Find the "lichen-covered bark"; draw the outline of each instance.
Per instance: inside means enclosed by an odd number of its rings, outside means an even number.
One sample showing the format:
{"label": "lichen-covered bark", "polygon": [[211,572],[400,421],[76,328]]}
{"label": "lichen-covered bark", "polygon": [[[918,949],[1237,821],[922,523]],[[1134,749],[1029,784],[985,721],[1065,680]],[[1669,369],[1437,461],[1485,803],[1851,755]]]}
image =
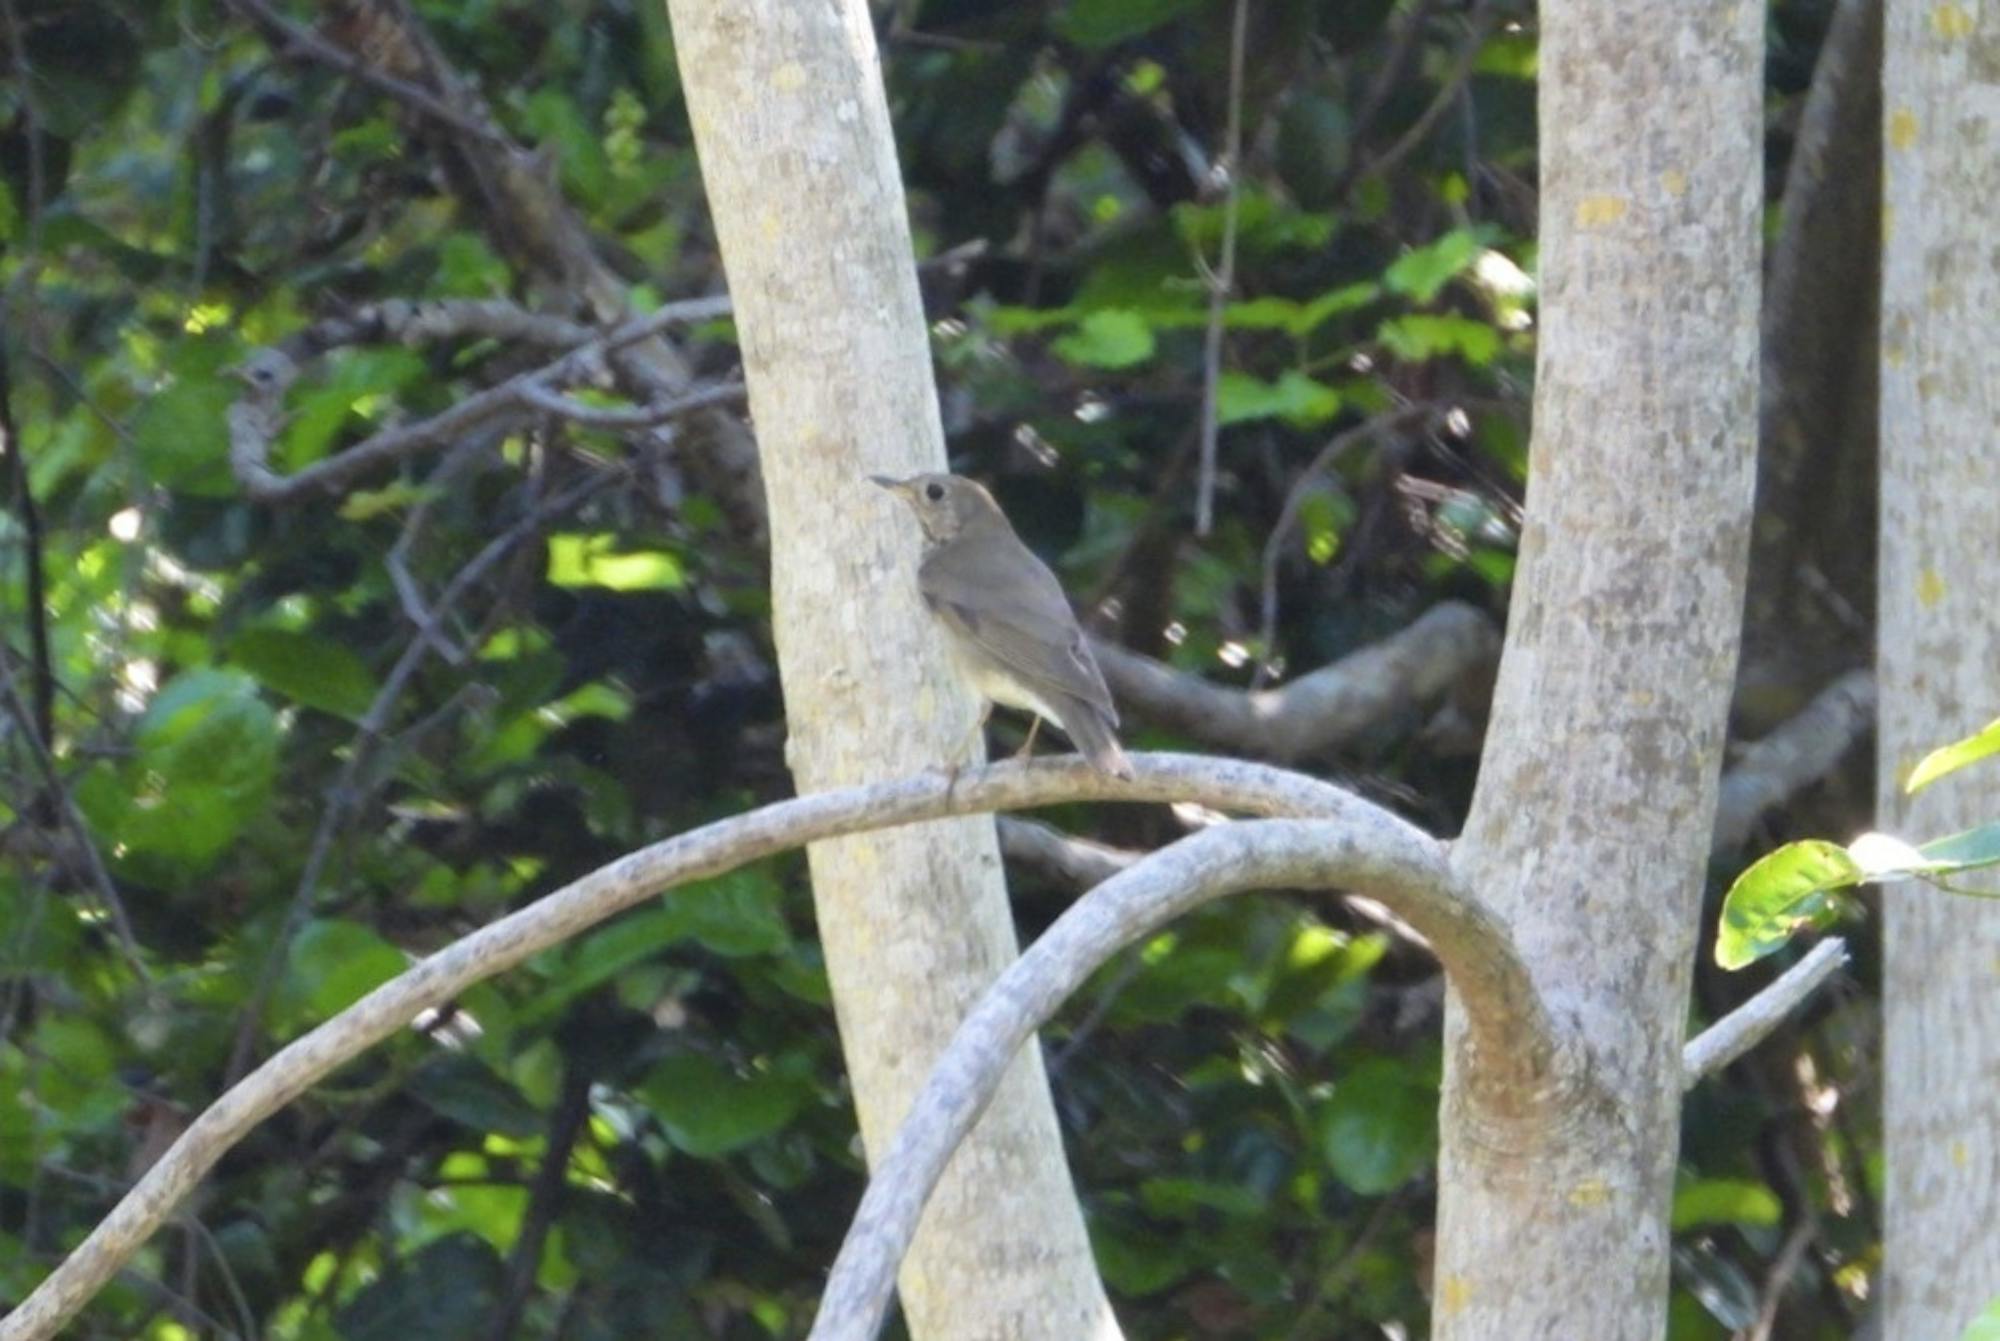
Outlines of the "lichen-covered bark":
{"label": "lichen-covered bark", "polygon": [[1664,1333],[1668,1259],[1667,1215],[1678,1130],[1682,1033],[1742,604],[1756,436],[1762,6],[1727,0],[1646,7],[1548,0],[1541,6],[1541,324],[1528,519],[1478,791],[1457,856],[1473,887],[1509,921],[1553,1009],[1568,1020],[1586,1053],[1587,1085],[1563,1104],[1509,1114],[1482,1092],[1492,1062],[1471,1050],[1462,1013],[1450,1016],[1433,1333],[1443,1341],[1544,1337],[1647,1341]]}
{"label": "lichen-covered bark", "polygon": [[[2000,461],[1994,437],[2000,418],[2000,345],[1995,344],[1994,313],[2000,306],[2000,253],[1995,250],[1991,212],[2000,195],[2000,19],[1991,6],[1893,4],[1886,20],[1884,84],[1885,200],[1881,438],[1883,459],[1878,682],[1881,827],[1913,837],[1938,836],[2000,816],[2000,777],[1989,764],[1951,776],[1911,799],[1899,785],[1921,754],[2000,717]],[[1955,1338],[2000,1289],[2000,1128],[1994,1117],[2000,1058],[2000,905],[1907,886],[1885,889],[1885,1337]]]}
{"label": "lichen-covered bark", "polygon": [[[868,7],[862,0],[726,3],[674,0],[668,6],[700,161],[733,300],[769,503],[774,624],[789,731],[788,758],[801,793],[942,765],[968,734],[975,704],[948,676],[914,588],[917,531],[866,475],[944,470],[943,444],[902,190]],[[991,820],[968,819],[813,845],[809,855],[819,925],[865,1145],[878,1153],[969,1003],[1017,953]],[[1071,1184],[1039,1055],[1025,1054],[947,1177],[899,1281],[913,1336],[920,1338],[1087,1338],[1114,1333]]]}

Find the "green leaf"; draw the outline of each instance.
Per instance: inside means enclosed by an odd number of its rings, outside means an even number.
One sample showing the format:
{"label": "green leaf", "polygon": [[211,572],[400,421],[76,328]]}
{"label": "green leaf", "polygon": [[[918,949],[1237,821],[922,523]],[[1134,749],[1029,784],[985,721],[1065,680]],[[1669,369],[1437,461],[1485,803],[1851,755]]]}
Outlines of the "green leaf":
{"label": "green leaf", "polygon": [[1398,258],[1383,274],[1383,281],[1391,291],[1408,297],[1418,304],[1427,304],[1433,301],[1447,284],[1470,265],[1485,247],[1485,236],[1481,230],[1457,229],[1427,246],[1410,251]]}
{"label": "green leaf", "polygon": [[275,713],[259,698],[255,682],[241,672],[204,669],[180,674],[156,695],[134,730],[134,758],[120,770],[94,769],[78,787],[78,800],[93,826],[128,852],[153,854],[200,869],[219,855],[262,808],[275,780],[280,736]]}
{"label": "green leaf", "polygon": [[782,913],[783,888],[768,871],[752,867],[686,886],[663,895],[662,926],[672,929],[675,936],[692,938],[717,954],[733,958],[776,953],[790,945],[790,933]]}
{"label": "green leaf", "polygon": [[1360,1195],[1383,1195],[1395,1189],[1428,1165],[1436,1149],[1436,1093],[1433,1087],[1420,1083],[1410,1063],[1377,1058],[1362,1062],[1342,1076],[1331,1098],[1322,1105],[1315,1117],[1319,1148],[1335,1176]]}
{"label": "green leaf", "polygon": [[293,942],[277,998],[287,1014],[315,1019],[329,1018],[399,973],[409,966],[408,957],[371,928],[353,921],[326,919],[310,922]]}
{"label": "green leaf", "polygon": [[1759,860],[1740,875],[1725,896],[1715,953],[1716,964],[1725,969],[1739,969],[1783,947],[1800,927],[1824,925],[1836,911],[1829,893],[1861,883],[1869,875],[1845,847],[1818,839],[1787,844]]}
{"label": "green leaf", "polygon": [[1296,370],[1288,370],[1273,384],[1244,373],[1227,371],[1219,375],[1217,389],[1217,415],[1219,424],[1226,425],[1266,418],[1280,418],[1298,427],[1314,427],[1330,421],[1340,412],[1341,398],[1336,390]]}
{"label": "green leaf", "polygon": [[1384,321],[1377,331],[1377,340],[1398,358],[1407,362],[1418,362],[1446,354],[1456,354],[1475,366],[1483,366],[1496,358],[1501,348],[1499,335],[1489,324],[1454,314],[1409,314]]}
{"label": "green leaf", "polygon": [[228,441],[225,415],[237,388],[219,374],[187,374],[178,376],[165,387],[147,396],[131,424],[131,441],[139,462],[149,480],[184,493],[215,497],[234,495],[236,487],[227,465]]}
{"label": "green leaf", "polygon": [[1676,1232],[1703,1225],[1731,1224],[1758,1227],[1773,1227],[1782,1219],[1782,1206],[1776,1195],[1764,1184],[1751,1180],[1715,1178],[1690,1181],[1677,1188],[1673,1199],[1671,1225]]}
{"label": "green leaf", "polygon": [[1060,35],[1081,47],[1100,50],[1148,32],[1199,6],[1203,0],[1072,0],[1067,8],[1056,16],[1053,26]]}
{"label": "green leaf", "polygon": [[336,1323],[341,1341],[410,1341],[414,1338],[467,1338],[477,1336],[500,1294],[504,1269],[493,1247],[469,1234],[455,1234],[435,1242],[376,1278],[338,1312]]}
{"label": "green leaf", "polygon": [[734,1151],[784,1128],[811,1097],[810,1087],[798,1079],[768,1071],[740,1075],[717,1060],[690,1052],[668,1057],[656,1065],[637,1089],[674,1146],[695,1157],[708,1158]]}
{"label": "green leaf", "polygon": [[2000,1341],[2000,1298],[1994,1298],[1976,1319],[1971,1322],[1960,1336],[1959,1341]]}
{"label": "green leaf", "polygon": [[1185,1278],[1193,1266],[1183,1235],[1161,1235],[1137,1224],[1129,1224],[1102,1214],[1090,1216],[1089,1231],[1096,1262],[1106,1281],[1120,1294],[1134,1298],[1154,1294]]}
{"label": "green leaf", "polygon": [[1320,295],[1303,306],[1290,328],[1290,332],[1294,337],[1303,338],[1332,317],[1362,308],[1376,301],[1381,295],[1380,286],[1372,282],[1362,282],[1334,289]]}
{"label": "green leaf", "polygon": [[2000,752],[2000,720],[1996,720],[1977,733],[1927,754],[1912,771],[1905,785],[1905,794],[1913,794],[1944,776]]}
{"label": "green leaf", "polygon": [[295,471],[327,456],[351,415],[367,419],[380,419],[393,404],[396,396],[423,379],[428,369],[417,351],[398,347],[350,349],[334,365],[324,380],[297,394],[278,451],[279,458]]}
{"label": "green leaf", "polygon": [[1937,874],[1946,874],[1992,866],[2000,863],[2000,822],[1993,822],[1922,844],[1917,850],[1926,861],[1925,872]]}
{"label": "green leaf", "polygon": [[348,646],[314,634],[275,629],[250,629],[237,636],[228,647],[229,660],[254,676],[265,687],[306,706],[357,722],[369,709],[378,690],[376,679]]}
{"label": "green leaf", "polygon": [[477,1132],[525,1138],[539,1134],[543,1125],[540,1115],[517,1088],[472,1057],[462,1054],[446,1054],[425,1064],[408,1080],[409,1095],[441,1115],[461,1123]]}
{"label": "green leaf", "polygon": [[553,585],[566,588],[599,587],[617,591],[644,590],[680,590],[686,585],[686,575],[678,557],[663,551],[619,551],[620,539],[611,533],[582,534],[565,533],[548,536],[548,581]]}
{"label": "green leaf", "polygon": [[528,98],[522,118],[527,131],[552,150],[564,188],[591,208],[600,207],[611,184],[610,165],[600,135],[569,96],[553,87],[543,87]]}
{"label": "green leaf", "polygon": [[1055,340],[1051,347],[1058,356],[1074,365],[1111,369],[1126,368],[1145,361],[1154,353],[1156,342],[1151,326],[1136,312],[1118,308],[1089,312],[1073,332]]}

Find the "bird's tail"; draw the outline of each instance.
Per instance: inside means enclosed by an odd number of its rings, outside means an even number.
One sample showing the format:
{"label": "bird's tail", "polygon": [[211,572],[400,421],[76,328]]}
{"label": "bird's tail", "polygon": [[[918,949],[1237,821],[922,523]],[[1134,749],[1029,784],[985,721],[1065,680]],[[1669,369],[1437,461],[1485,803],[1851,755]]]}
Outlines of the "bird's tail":
{"label": "bird's tail", "polygon": [[1102,772],[1124,779],[1133,777],[1132,767],[1115,734],[1114,719],[1097,706],[1074,696],[1062,695],[1051,704],[1059,710],[1061,728],[1092,766]]}

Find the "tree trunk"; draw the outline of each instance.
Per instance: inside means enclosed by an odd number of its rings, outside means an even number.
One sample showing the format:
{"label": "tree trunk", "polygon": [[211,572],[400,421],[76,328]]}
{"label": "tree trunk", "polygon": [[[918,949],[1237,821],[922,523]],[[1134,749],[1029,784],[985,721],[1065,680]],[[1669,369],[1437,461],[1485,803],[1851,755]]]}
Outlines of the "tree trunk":
{"label": "tree trunk", "polygon": [[1585,1094],[1553,1108],[1497,1104],[1455,1002],[1449,1017],[1433,1334],[1442,1341],[1553,1337],[1632,1341],[1663,1335],[1669,1263],[1667,1217],[1678,1132],[1682,1046],[1699,905],[1737,648],[1750,517],[1757,407],[1762,7],[1725,0],[1646,6],[1543,0],[1540,68],[1542,321],[1526,531],[1479,785],[1457,858],[1479,894],[1510,921],[1542,989],[1585,1051]]}
{"label": "tree trunk", "polygon": [[[1878,824],[1903,836],[1932,838],[2000,816],[2000,775],[1990,763],[1948,777],[1912,799],[1900,784],[1921,755],[2000,716],[2000,622],[1993,611],[2000,584],[2000,486],[1993,437],[2000,410],[2000,350],[1993,341],[1993,314],[2000,305],[2000,255],[1993,250],[1991,208],[2000,195],[1999,50],[1991,8],[1890,5],[1885,36],[1885,237],[1880,431],[1883,456],[1878,678],[1880,687]],[[1955,1337],[2000,1289],[2000,1129],[1993,1117],[2000,1062],[2000,903],[1952,897],[1911,884],[1885,890],[1885,1336],[1916,1341]]]}
{"label": "tree trunk", "polygon": [[[947,675],[915,589],[916,527],[866,475],[943,469],[943,440],[894,144],[866,3],[671,1],[669,9],[702,170],[734,303],[770,512],[773,617],[789,728],[788,759],[801,793],[938,767],[967,736],[975,706]],[[808,851],[818,919],[865,1146],[878,1153],[970,1001],[1017,953],[992,821],[984,816],[817,844]],[[1088,1338],[1113,1329],[1067,1170],[1040,1055],[1019,1060],[993,1107],[956,1160],[899,1279],[912,1334],[921,1338]]]}

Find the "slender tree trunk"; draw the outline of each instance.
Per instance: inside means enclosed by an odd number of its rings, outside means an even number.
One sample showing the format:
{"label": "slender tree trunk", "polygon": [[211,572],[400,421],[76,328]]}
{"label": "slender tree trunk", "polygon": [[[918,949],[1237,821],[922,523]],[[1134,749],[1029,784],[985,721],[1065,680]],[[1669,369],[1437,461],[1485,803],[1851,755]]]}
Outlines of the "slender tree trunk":
{"label": "slender tree trunk", "polygon": [[[788,758],[801,793],[939,766],[968,735],[975,705],[947,676],[915,590],[916,528],[867,474],[943,469],[943,442],[902,191],[878,60],[865,0],[670,1],[677,53],[742,345],[771,521],[773,615],[789,729]],[[1017,953],[992,822],[984,818],[924,825],[812,846],[809,859],[818,918],[865,1145],[878,1153],[970,1001]],[[1115,1334],[1070,1182],[1039,1053],[1027,1053],[951,1169],[899,1280],[912,1334],[920,1338],[1090,1338]]]}
{"label": "slender tree trunk", "polygon": [[1527,526],[1478,790],[1457,857],[1479,893],[1510,921],[1543,991],[1585,1052],[1583,1092],[1553,1106],[1513,1106],[1487,1084],[1494,1065],[1473,1049],[1456,1003],[1449,1016],[1433,1334],[1442,1341],[1560,1338],[1636,1341],[1663,1335],[1668,1274],[1667,1215],[1678,1134],[1681,1053],[1698,914],[1741,617],[1757,418],[1762,6],[1726,0],[1642,6],[1547,0],[1541,5],[1541,327]]}
{"label": "slender tree trunk", "polygon": [[[2000,817],[2000,775],[1990,763],[1950,776],[1914,798],[1903,797],[1901,783],[1921,754],[2000,717],[2000,460],[1993,435],[2000,418],[2000,347],[1995,344],[1994,313],[2000,306],[2000,252],[1995,252],[1991,214],[2000,189],[2000,18],[1987,6],[1889,6],[1884,69],[1885,214],[1881,431],[1883,457],[1879,626],[1879,824],[1899,834],[1932,837]],[[1885,1336],[1913,1341],[1955,1337],[2000,1290],[2000,1097],[2000,903],[1951,897],[1913,885],[1885,889]]]}

